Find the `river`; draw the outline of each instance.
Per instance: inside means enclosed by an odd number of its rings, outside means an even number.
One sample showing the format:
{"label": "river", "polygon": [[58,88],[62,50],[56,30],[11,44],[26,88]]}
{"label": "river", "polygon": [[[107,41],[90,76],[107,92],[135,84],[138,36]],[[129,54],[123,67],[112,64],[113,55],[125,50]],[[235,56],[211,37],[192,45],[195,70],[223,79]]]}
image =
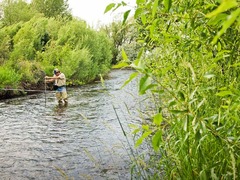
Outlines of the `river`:
{"label": "river", "polygon": [[130,133],[129,124],[139,124],[138,111],[141,107],[139,107],[139,96],[137,96],[137,86],[135,80],[122,89],[120,89],[124,82],[133,71],[131,70],[113,70],[103,84],[99,82],[78,87],[79,88],[67,88],[69,97],[69,102],[67,106],[58,106],[56,101],[54,92],[49,92],[0,101],[0,179],[16,180],[35,179],[47,180],[52,179],[94,179],[98,180],[105,179],[131,179],[130,168],[130,146],[132,146],[133,142],[130,136],[125,137],[118,121],[119,118],[125,132]]}

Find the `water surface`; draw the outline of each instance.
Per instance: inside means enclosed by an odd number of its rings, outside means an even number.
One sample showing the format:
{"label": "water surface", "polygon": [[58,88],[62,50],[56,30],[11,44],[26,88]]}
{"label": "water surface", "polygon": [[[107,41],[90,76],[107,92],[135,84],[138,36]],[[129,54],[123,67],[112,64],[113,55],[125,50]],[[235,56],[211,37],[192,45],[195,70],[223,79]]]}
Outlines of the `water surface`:
{"label": "water surface", "polygon": [[129,164],[130,163],[129,156],[130,151],[128,144],[119,124],[118,117],[127,133],[129,130],[128,124],[132,123],[137,124],[138,120],[139,98],[136,94],[137,90],[136,82],[132,82],[123,89],[120,89],[124,82],[133,71],[129,70],[114,70],[109,75],[104,84],[98,82],[76,88],[68,88],[69,102],[68,106],[58,106],[56,101],[54,92],[50,92],[18,98],[8,100],[0,101],[0,179],[22,180],[23,179],[65,179],[64,176],[75,179],[130,179]]}

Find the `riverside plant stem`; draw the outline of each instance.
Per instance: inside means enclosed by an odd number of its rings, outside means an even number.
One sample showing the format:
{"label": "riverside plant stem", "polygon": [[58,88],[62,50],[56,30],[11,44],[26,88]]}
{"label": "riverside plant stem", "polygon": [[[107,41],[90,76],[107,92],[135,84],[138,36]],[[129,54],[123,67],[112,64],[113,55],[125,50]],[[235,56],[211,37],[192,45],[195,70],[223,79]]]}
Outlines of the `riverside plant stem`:
{"label": "riverside plant stem", "polygon": [[119,117],[116,111],[116,109],[114,105],[112,105],[118,121],[122,131],[126,139],[131,151],[133,157],[137,165],[138,170],[139,170],[140,173],[142,169],[143,175],[144,177],[145,175],[144,179],[146,179],[147,176],[146,175],[144,170],[140,164],[139,166],[139,164],[136,157],[135,156],[132,148],[128,139],[125,131],[123,127],[121,122],[120,121]]}

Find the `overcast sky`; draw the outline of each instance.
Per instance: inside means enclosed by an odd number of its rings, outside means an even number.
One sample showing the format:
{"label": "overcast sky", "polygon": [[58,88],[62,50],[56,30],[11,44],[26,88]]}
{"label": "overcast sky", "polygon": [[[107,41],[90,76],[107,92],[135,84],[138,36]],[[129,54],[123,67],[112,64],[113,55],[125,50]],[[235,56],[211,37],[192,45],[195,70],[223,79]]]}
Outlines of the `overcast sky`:
{"label": "overcast sky", "polygon": [[111,22],[118,17],[122,18],[122,14],[120,17],[120,11],[122,12],[134,7],[135,3],[135,0],[123,0],[125,2],[131,6],[119,9],[119,11],[114,13],[109,12],[105,14],[104,15],[104,11],[107,5],[111,3],[118,3],[122,1],[122,0],[68,0],[69,7],[71,10],[73,16],[76,16],[86,21],[90,26],[95,27],[99,24],[106,24]]}

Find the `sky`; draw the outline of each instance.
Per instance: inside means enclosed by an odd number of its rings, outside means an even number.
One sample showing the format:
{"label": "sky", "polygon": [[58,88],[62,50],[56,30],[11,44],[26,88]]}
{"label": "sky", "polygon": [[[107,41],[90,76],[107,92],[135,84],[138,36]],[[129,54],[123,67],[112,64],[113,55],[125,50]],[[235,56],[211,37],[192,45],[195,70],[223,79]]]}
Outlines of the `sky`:
{"label": "sky", "polygon": [[[119,14],[131,8],[133,9],[133,8],[135,4],[135,0],[68,0],[69,8],[71,9],[72,15],[80,18],[84,20],[92,27],[96,27],[100,24],[108,24],[112,22],[113,20],[118,18],[122,19],[122,15]],[[126,2],[129,6],[124,8],[122,7],[116,12],[113,13],[109,11],[108,13],[104,14],[105,9],[108,4],[113,3],[119,3],[122,1]]]}

